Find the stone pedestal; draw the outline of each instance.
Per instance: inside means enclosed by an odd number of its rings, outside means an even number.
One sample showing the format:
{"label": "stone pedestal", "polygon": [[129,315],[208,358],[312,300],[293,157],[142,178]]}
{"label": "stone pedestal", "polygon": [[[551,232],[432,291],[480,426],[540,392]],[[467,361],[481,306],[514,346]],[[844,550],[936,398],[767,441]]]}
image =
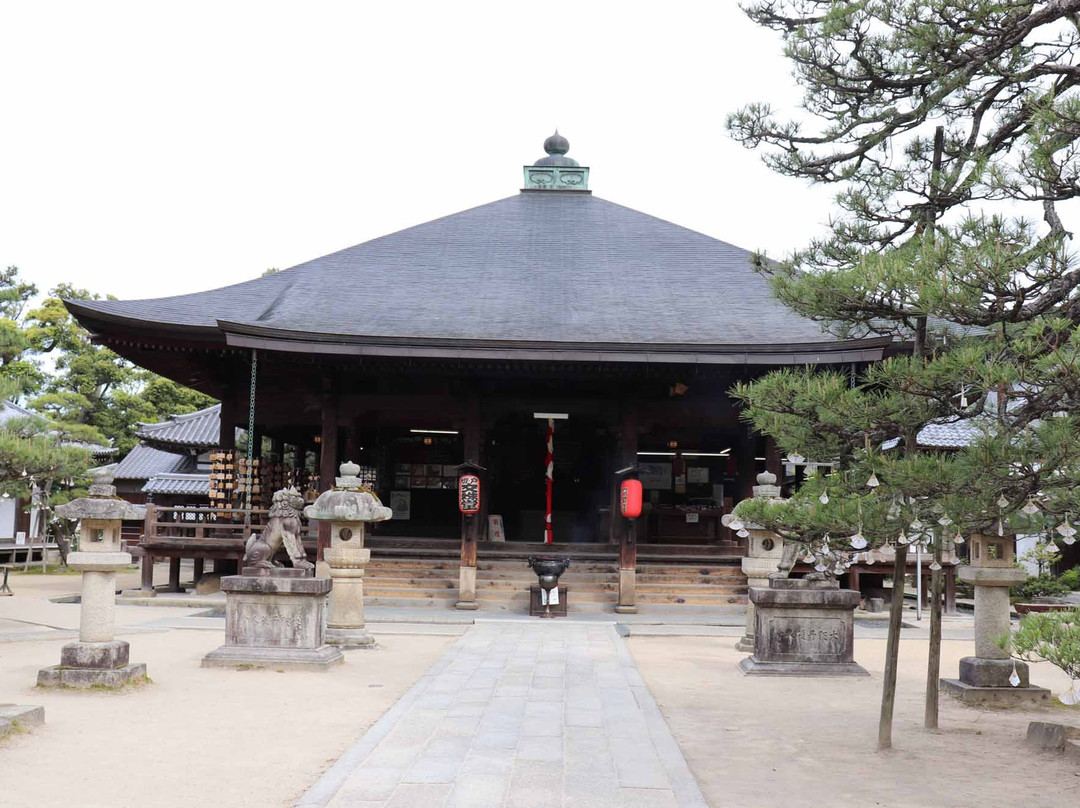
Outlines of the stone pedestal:
{"label": "stone pedestal", "polygon": [[[972,536],[971,541],[973,566],[963,566],[958,571],[959,580],[973,585],[975,596],[975,656],[961,658],[958,679],[940,679],[942,690],[970,704],[1007,705],[1049,700],[1050,693],[1047,689],[1030,685],[1028,665],[1024,662],[1011,660],[1009,655],[997,642],[1010,631],[1010,587],[1028,579],[1026,571],[1013,567],[1013,537]],[[1009,681],[1015,666],[1020,682],[1016,688]]]}
{"label": "stone pedestal", "polygon": [[860,600],[859,592],[839,589],[837,581],[811,581],[791,579],[772,579],[769,588],[751,588],[749,597],[755,608],[754,654],[740,662],[740,669],[747,675],[830,676],[868,675],[867,671],[853,661],[853,637],[854,611]]}
{"label": "stone pedestal", "polygon": [[255,666],[286,670],[307,670],[324,671],[345,659],[337,647],[326,644],[324,634],[327,598],[332,586],[330,579],[313,577],[310,570],[279,568],[270,571],[245,568],[242,575],[222,578],[222,589],[226,594],[226,644],[204,655],[202,667]]}
{"label": "stone pedestal", "polygon": [[614,610],[618,614],[635,614],[639,612],[636,603],[636,569],[619,569],[619,576],[618,602]]}
{"label": "stone pedestal", "polygon": [[330,593],[325,642],[344,648],[373,648],[376,642],[365,625],[363,581],[366,566],[370,559],[370,550],[364,547],[366,522],[383,521],[392,518],[392,510],[384,506],[372,492],[364,488],[358,476],[359,466],[350,462],[341,464],[334,488],[324,492],[305,511],[307,518],[330,523],[330,545],[324,552],[325,571],[333,583]]}
{"label": "stone pedestal", "polygon": [[68,566],[82,573],[79,640],[62,647],[60,664],[39,670],[37,682],[41,687],[112,688],[146,679],[146,665],[139,663],[130,663],[128,642],[114,639],[116,576],[117,571],[130,565],[133,559],[129,553],[120,551],[120,531],[122,519],[143,519],[143,509],[116,498],[111,476],[101,473],[94,477],[88,496],[57,507],[56,512],[59,517],[80,520],[79,551],[68,554]]}
{"label": "stone pedestal", "polygon": [[365,623],[363,582],[366,565],[370,559],[370,549],[330,546],[324,553],[332,582],[325,640],[328,644],[349,648],[373,647],[375,642]]}
{"label": "stone pedestal", "polygon": [[477,568],[474,566],[460,565],[459,570],[459,599],[455,606],[456,609],[473,611],[478,609],[479,605],[476,599],[476,578]]}

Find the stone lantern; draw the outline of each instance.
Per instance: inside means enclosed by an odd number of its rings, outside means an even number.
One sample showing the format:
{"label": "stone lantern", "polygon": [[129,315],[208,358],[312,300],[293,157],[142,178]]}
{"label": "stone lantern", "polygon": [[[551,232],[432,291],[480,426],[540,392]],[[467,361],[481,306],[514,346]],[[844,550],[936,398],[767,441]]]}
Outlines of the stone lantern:
{"label": "stone lantern", "polygon": [[336,478],[334,488],[320,494],[314,503],[305,508],[305,515],[310,519],[329,522],[331,526],[331,542],[324,555],[333,584],[329,598],[329,610],[325,640],[329,644],[347,648],[372,647],[375,641],[365,627],[363,581],[365,566],[370,559],[370,549],[364,548],[365,523],[388,520],[392,517],[392,510],[382,504],[374,494],[363,487],[358,475],[361,467],[348,461],[340,466],[340,476]]}
{"label": "stone lantern", "polygon": [[117,687],[146,676],[146,664],[129,664],[129,642],[114,639],[116,572],[132,563],[131,554],[121,551],[121,524],[123,520],[143,520],[145,507],[132,505],[116,496],[111,476],[106,471],[94,474],[88,495],[57,507],[56,515],[80,521],[79,551],[68,554],[68,566],[82,573],[79,641],[64,645],[60,665],[42,669],[38,675],[38,685],[45,686],[89,687],[94,686]]}
{"label": "stone lantern", "polygon": [[[768,588],[770,574],[776,573],[783,556],[784,540],[773,532],[752,524],[746,524],[745,528],[749,534],[747,555],[741,560],[742,569],[748,580],[748,587]],[[757,475],[757,485],[753,487],[753,497],[758,498],[776,500],[780,499],[781,489],[776,483],[776,475],[768,471]],[[745,634],[736,644],[737,651],[754,651],[755,615],[755,605],[748,599],[746,614],[746,623]],[[731,521],[726,515],[724,519]]]}
{"label": "stone lantern", "polygon": [[1024,701],[1049,699],[1048,689],[1030,686],[1027,663],[1013,660],[997,641],[1010,632],[1010,587],[1027,580],[1027,571],[1015,567],[1015,535],[1007,534],[1002,536],[975,534],[968,539],[971,564],[959,567],[958,579],[973,586],[975,603],[974,626],[975,656],[961,658],[959,679],[941,679],[944,689],[968,703],[979,704],[1008,704]]}

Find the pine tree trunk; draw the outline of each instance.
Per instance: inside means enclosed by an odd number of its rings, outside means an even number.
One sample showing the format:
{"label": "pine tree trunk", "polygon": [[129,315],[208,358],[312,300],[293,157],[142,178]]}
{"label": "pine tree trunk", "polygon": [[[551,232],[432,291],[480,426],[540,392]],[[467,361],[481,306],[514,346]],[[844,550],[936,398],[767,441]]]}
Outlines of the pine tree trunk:
{"label": "pine tree trunk", "polygon": [[878,750],[892,747],[892,724],[896,693],[896,685],[899,643],[905,584],[907,549],[907,545],[900,545],[896,547],[894,573],[894,579],[890,613],[881,708],[879,724]]}
{"label": "pine tree trunk", "polygon": [[934,556],[935,565],[939,568],[932,571],[931,588],[931,616],[929,654],[925,700],[924,726],[929,729],[938,729],[939,701],[939,687],[942,631],[942,604],[943,572],[940,568],[942,557],[941,541],[935,545]]}

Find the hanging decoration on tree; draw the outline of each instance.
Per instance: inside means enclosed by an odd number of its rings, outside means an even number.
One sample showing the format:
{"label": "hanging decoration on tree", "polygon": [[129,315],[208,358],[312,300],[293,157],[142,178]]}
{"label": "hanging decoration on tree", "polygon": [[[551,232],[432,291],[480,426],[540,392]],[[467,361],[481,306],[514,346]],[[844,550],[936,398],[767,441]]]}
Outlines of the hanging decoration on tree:
{"label": "hanging decoration on tree", "polygon": [[1075,536],[1077,531],[1070,523],[1067,515],[1064,522],[1056,528],[1056,532],[1061,535],[1064,543],[1068,545],[1072,545],[1076,541]]}

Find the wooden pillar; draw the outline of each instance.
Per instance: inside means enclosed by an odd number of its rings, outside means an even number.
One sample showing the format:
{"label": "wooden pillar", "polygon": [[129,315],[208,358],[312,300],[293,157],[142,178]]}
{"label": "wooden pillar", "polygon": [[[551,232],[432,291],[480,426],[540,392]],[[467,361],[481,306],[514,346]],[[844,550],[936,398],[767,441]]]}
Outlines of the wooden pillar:
{"label": "wooden pillar", "polygon": [[360,450],[362,443],[362,419],[359,417],[355,417],[350,420],[345,429],[344,452],[343,459],[346,461],[360,463],[361,455]]}
{"label": "wooden pillar", "polygon": [[757,437],[749,425],[744,425],[744,431],[740,436],[736,450],[737,471],[739,500],[747,499],[753,496],[753,487],[756,481],[756,465],[755,460]]}
{"label": "wooden pillar", "polygon": [[[622,478],[617,477],[614,483],[615,487],[613,508],[611,518],[612,524],[618,524],[621,537],[619,545],[619,583],[618,602],[615,608],[616,613],[634,613],[638,611],[636,603],[637,530],[638,520],[626,520],[620,514],[618,500],[619,496],[618,487]],[[630,402],[623,402],[620,408],[621,448],[621,468],[636,465],[638,446],[638,422],[636,408]]]}
{"label": "wooden pillar", "polygon": [[263,446],[264,428],[256,423],[253,434],[248,436],[252,447],[252,457],[255,459],[261,459],[263,452],[262,450]]}
{"label": "wooden pillar", "polygon": [[148,551],[144,550],[141,562],[141,574],[140,591],[145,596],[151,596],[156,594],[153,582],[154,558]]}
{"label": "wooden pillar", "polygon": [[954,566],[947,566],[944,570],[945,574],[944,595],[945,599],[944,608],[946,614],[956,614],[956,572],[957,568]]}
{"label": "wooden pillar", "polygon": [[221,400],[219,445],[221,449],[228,450],[235,449],[235,428],[237,421],[238,410],[233,389],[226,389]]}
{"label": "wooden pillar", "polygon": [[153,570],[154,560],[152,555],[144,546],[146,541],[156,535],[156,506],[152,503],[147,503],[146,508],[143,529],[139,544],[142,551],[140,590],[143,596],[152,596],[156,594],[153,583]]}
{"label": "wooden pillar", "polygon": [[[481,512],[471,516],[461,515],[461,550],[459,570],[459,599],[455,607],[462,610],[475,610],[479,607],[476,598],[476,570],[478,558],[478,543],[483,533],[481,521],[485,521],[483,503],[488,498],[487,481],[482,472],[478,472],[481,477]],[[463,461],[479,464],[481,451],[480,405],[477,397],[471,397],[467,400],[463,436]]]}
{"label": "wooden pillar", "polygon": [[766,470],[777,476],[777,485],[782,484],[783,478],[783,472],[782,453],[772,437],[767,436],[765,441],[766,445],[765,455],[766,459]]}
{"label": "wooden pillar", "polygon": [[[338,403],[332,387],[332,382],[328,377],[324,379],[324,393],[322,401],[322,415],[320,469],[320,493],[333,487],[338,471]],[[317,561],[322,561],[325,549],[330,543],[330,522],[320,520],[318,530]]]}
{"label": "wooden pillar", "polygon": [[180,585],[180,571],[181,559],[178,557],[170,558],[168,591],[175,593],[184,592]]}

